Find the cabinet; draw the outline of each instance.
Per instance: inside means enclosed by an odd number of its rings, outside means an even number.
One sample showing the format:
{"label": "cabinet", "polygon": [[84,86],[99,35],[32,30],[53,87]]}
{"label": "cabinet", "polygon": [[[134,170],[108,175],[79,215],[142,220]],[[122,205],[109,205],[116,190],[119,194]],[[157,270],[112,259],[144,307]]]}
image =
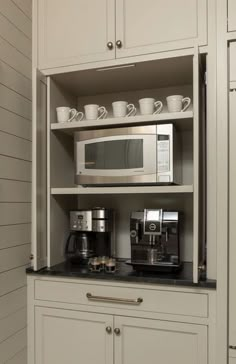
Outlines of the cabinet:
{"label": "cabinet", "polygon": [[119,58],[141,55],[169,50],[174,50],[193,47],[195,45],[207,45],[207,0],[179,0],[175,2],[171,0],[70,0],[35,0],[35,11],[34,20],[37,25],[37,37],[35,37],[37,45],[37,61],[39,69],[53,68],[98,61],[104,61]]}
{"label": "cabinet", "polygon": [[185,323],[127,317],[123,316],[107,315],[96,313],[91,313],[71,310],[37,306],[35,309],[35,356],[36,360],[35,364],[49,364],[56,363],[58,364],[73,363],[77,360],[84,364],[90,364],[94,362],[98,364],[143,364],[147,358],[153,363],[158,358],[162,364],[168,364],[174,362],[177,364],[207,364],[207,327],[203,325],[198,325]]}
{"label": "cabinet", "polygon": [[[181,261],[193,262],[193,281],[197,284],[199,276],[199,263],[205,250],[201,248],[203,229],[205,223],[204,214],[200,214],[204,221],[199,223],[199,211],[206,208],[198,202],[203,200],[202,193],[204,189],[203,166],[199,161],[199,152],[204,152],[202,146],[204,137],[200,140],[200,134],[204,132],[205,116],[201,111],[205,109],[200,104],[200,100],[204,101],[205,88],[202,76],[205,69],[205,55],[200,55],[196,50],[192,55],[169,57],[164,59],[141,62],[134,67],[126,67],[99,72],[95,69],[58,74],[47,77],[46,94],[47,92],[46,119],[44,121],[45,105],[34,98],[34,113],[33,128],[34,144],[33,163],[34,167],[33,184],[34,191],[33,210],[33,232],[38,227],[37,236],[34,232],[32,244],[32,266],[36,270],[46,266],[51,267],[63,261],[65,240],[69,230],[69,211],[90,206],[107,206],[116,210],[116,242],[117,258],[130,258],[129,239],[129,221],[131,211],[149,206],[170,209],[170,200],[166,197],[171,194],[171,208],[182,210],[185,220],[181,237]],[[183,179],[182,186],[122,186],[85,188],[75,185],[75,160],[73,140],[74,132],[87,128],[123,126],[127,124],[128,118],[114,118],[111,106],[114,100],[128,100],[138,107],[139,99],[150,95],[162,101],[164,105],[163,113],[157,115],[140,115],[139,109],[136,116],[129,118],[129,125],[140,125],[148,123],[174,123],[182,146],[180,156]],[[107,120],[64,123],[57,123],[56,108],[63,105],[81,110],[83,106],[90,103],[104,105],[108,111]],[[189,112],[169,114],[166,104],[166,97],[172,94],[182,94],[190,97],[192,101]],[[38,73],[34,75],[34,95],[40,96],[38,85],[43,74]],[[41,123],[43,130],[38,130]],[[109,199],[103,195],[111,195]],[[123,79],[128,80],[124,85]],[[135,197],[139,192],[139,199]],[[47,234],[45,239],[45,229]]]}
{"label": "cabinet", "polygon": [[36,343],[35,354],[36,360],[35,364],[50,364],[54,363],[61,364],[71,364],[76,362],[86,364],[96,363],[99,364],[111,364],[113,361],[113,339],[112,335],[113,329],[113,317],[109,315],[94,314],[83,312],[57,309],[53,308],[39,307],[35,307],[35,323]]}
{"label": "cabinet", "polygon": [[236,31],[236,4],[235,0],[228,0],[228,31]]}
{"label": "cabinet", "polygon": [[[215,292],[211,290],[202,290],[189,288],[164,286],[115,282],[109,284],[105,281],[63,277],[62,278],[28,274],[28,364],[67,364],[77,363],[90,364],[95,362],[99,364],[142,364],[146,362],[166,364],[215,364],[214,352],[215,348],[214,336],[215,324]],[[178,297],[183,294],[183,308],[192,309],[192,296],[203,296],[209,303],[207,310],[207,317],[199,316],[193,308],[191,315],[186,315],[184,311],[177,313]],[[99,300],[92,301],[85,295],[89,291],[103,298]],[[137,292],[143,300],[141,305],[136,305],[130,298],[137,298]],[[198,301],[199,310],[203,310],[205,302],[200,297]],[[73,288],[75,295],[72,299],[68,299]],[[169,309],[164,309],[161,302],[165,302]],[[156,311],[152,308],[157,305]],[[121,304],[119,298],[123,299]]]}
{"label": "cabinet", "polygon": [[172,322],[168,322],[156,320],[130,318],[124,317],[115,317],[115,364],[143,364],[147,360],[152,363],[157,362],[164,364],[174,363],[177,364],[207,364],[207,327],[203,326]]}
{"label": "cabinet", "polygon": [[115,51],[107,47],[108,42],[114,42],[115,34],[114,14],[115,0],[41,0],[37,2],[37,9],[36,13],[38,24],[38,61],[39,69],[43,69],[77,64],[111,59],[115,57]]}

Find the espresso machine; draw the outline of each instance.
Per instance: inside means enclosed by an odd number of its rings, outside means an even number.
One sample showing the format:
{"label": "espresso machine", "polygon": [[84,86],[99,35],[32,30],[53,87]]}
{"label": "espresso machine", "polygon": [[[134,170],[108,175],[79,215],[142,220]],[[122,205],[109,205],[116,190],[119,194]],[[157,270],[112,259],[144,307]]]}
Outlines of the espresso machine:
{"label": "espresso machine", "polygon": [[66,243],[65,252],[66,259],[75,264],[87,265],[90,259],[91,258],[97,256],[106,256],[111,257],[115,255],[114,246],[114,213],[112,209],[108,209],[97,207],[89,210],[79,210],[70,212],[70,233]]}
{"label": "espresso machine", "polygon": [[170,211],[159,209],[145,209],[142,211],[136,211],[131,213],[130,222],[131,259],[132,260],[128,263],[132,265],[135,270],[144,271],[158,271],[169,272],[178,270],[181,268],[180,255],[179,230],[180,220],[180,213],[177,211]]}

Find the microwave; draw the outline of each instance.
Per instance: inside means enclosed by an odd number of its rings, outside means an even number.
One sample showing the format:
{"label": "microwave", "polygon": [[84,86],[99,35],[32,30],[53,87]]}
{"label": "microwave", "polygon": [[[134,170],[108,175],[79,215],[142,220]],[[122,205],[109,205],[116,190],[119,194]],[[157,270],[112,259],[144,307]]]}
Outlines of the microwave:
{"label": "microwave", "polygon": [[74,136],[75,148],[75,181],[77,185],[94,186],[111,185],[145,185],[168,184],[181,184],[181,163],[180,146],[174,124],[170,124],[137,126],[84,131],[76,132]]}

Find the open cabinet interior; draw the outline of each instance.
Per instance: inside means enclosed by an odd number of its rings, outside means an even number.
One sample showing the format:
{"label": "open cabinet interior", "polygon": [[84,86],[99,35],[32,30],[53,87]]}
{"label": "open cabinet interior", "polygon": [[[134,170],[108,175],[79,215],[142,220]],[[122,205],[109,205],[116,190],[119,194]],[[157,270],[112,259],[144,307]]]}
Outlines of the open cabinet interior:
{"label": "open cabinet interior", "polygon": [[[205,259],[205,158],[205,89],[204,76],[206,69],[205,55],[195,55],[144,62],[111,69],[89,70],[55,75],[47,78],[48,96],[47,114],[48,132],[48,155],[47,159],[48,177],[48,205],[47,263],[49,267],[61,262],[65,259],[64,253],[65,243],[70,230],[69,219],[69,212],[72,210],[92,208],[97,206],[111,208],[115,210],[116,257],[130,259],[130,230],[129,225],[131,212],[148,208],[160,208],[168,210],[180,211],[182,215],[180,233],[180,251],[181,261],[195,263],[195,278],[196,280],[199,262]],[[137,115],[121,121],[122,125],[133,125],[173,123],[180,141],[182,180],[182,185],[168,190],[156,187],[150,190],[140,187],[140,194],[138,186],[134,192],[130,187],[130,193],[125,192],[126,187],[122,186],[112,190],[107,187],[89,188],[76,185],[75,179],[74,132],[80,130],[112,128],[122,126],[112,121],[112,102],[121,100],[134,104],[137,108]],[[108,114],[107,119],[91,122],[84,120],[66,125],[57,123],[56,108],[60,106],[68,106],[82,112],[85,104],[96,104],[106,107]],[[162,112],[156,117],[146,118],[140,118],[138,99],[148,97],[162,101],[164,106]],[[166,97],[170,95],[183,95],[191,98],[192,102],[186,113],[168,114]]]}
{"label": "open cabinet interior", "polygon": [[115,243],[115,252],[116,258],[129,259],[131,255],[130,234],[130,218],[131,212],[136,211],[144,210],[145,208],[178,211],[180,212],[180,257],[183,262],[193,262],[193,202],[192,193],[183,195],[179,194],[129,194],[131,195],[124,194],[114,195],[110,194],[106,195],[101,194],[97,195],[83,195],[78,197],[74,195],[71,196],[59,195],[51,197],[51,213],[50,252],[49,267],[65,260],[64,250],[70,229],[70,215],[70,210],[87,209],[98,207],[112,208],[114,210],[115,222],[115,229],[114,233]]}

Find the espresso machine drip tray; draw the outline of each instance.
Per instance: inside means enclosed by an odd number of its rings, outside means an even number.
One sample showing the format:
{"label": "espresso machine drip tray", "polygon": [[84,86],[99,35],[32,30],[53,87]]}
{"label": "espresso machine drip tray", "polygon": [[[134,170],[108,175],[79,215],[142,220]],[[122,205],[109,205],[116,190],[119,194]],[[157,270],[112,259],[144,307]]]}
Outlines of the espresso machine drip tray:
{"label": "espresso machine drip tray", "polygon": [[159,263],[138,262],[134,262],[130,260],[128,260],[127,259],[126,264],[132,266],[135,271],[142,272],[146,271],[149,272],[157,272],[162,273],[160,272],[167,273],[172,273],[181,270],[182,266],[182,264],[174,264],[170,262],[163,262],[163,261]]}

